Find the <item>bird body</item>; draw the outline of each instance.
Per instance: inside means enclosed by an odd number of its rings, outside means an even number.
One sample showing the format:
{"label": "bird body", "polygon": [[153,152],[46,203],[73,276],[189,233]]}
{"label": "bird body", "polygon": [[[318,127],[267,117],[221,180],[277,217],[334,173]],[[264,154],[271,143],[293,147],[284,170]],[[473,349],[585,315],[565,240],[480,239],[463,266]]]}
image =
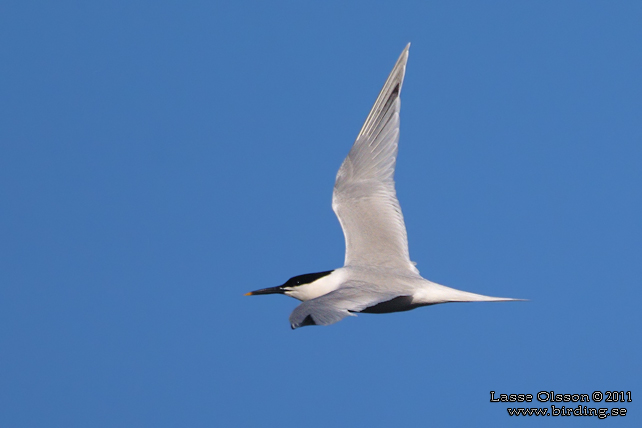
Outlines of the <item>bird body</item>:
{"label": "bird body", "polygon": [[329,325],[356,313],[382,313],[406,311],[417,307],[447,302],[508,301],[517,299],[490,297],[454,289],[424,279],[410,259],[405,225],[395,189],[394,176],[399,137],[400,96],[410,45],[407,45],[396,63],[352,147],[337,173],[333,194],[332,205],[344,233],[346,248],[344,267],[335,270],[295,276],[281,286],[257,290],[246,295],[252,295],[280,293],[293,297],[303,302],[291,313],[290,320],[292,329],[309,325]]}

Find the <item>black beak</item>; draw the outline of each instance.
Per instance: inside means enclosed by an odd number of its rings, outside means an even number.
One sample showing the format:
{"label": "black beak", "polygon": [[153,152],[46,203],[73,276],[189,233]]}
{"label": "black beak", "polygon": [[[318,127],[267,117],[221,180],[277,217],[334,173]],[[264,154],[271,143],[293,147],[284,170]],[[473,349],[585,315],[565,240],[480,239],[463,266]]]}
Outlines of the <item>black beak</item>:
{"label": "black beak", "polygon": [[254,291],[245,294],[245,296],[255,295],[268,294],[282,294],[286,291],[283,286],[276,286],[278,287],[267,288]]}

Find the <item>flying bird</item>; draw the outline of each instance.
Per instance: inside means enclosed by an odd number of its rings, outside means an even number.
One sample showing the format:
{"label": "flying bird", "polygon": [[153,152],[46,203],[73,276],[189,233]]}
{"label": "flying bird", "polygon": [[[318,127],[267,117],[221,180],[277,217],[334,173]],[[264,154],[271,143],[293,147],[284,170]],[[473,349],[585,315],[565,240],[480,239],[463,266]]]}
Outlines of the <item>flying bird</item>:
{"label": "flying bird", "polygon": [[289,319],[292,329],[312,325],[330,325],[357,313],[385,313],[406,311],[423,306],[451,302],[494,301],[511,301],[520,299],[491,297],[458,290],[424,279],[409,257],[407,234],[401,209],[396,195],[394,177],[399,138],[400,94],[411,44],[407,44],[394,66],[352,147],[337,173],[332,200],[332,207],[343,229],[346,245],[344,267],[333,270],[296,276],[279,286],[250,292],[245,295],[282,294],[296,298],[302,302],[292,313]]}

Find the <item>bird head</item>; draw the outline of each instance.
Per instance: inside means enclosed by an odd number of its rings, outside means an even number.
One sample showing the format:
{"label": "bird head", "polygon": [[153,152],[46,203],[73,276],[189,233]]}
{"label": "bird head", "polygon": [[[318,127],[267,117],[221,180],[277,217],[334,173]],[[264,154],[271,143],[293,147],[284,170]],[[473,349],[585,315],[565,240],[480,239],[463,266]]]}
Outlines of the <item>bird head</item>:
{"label": "bird head", "polygon": [[334,271],[325,271],[323,272],[306,274],[293,277],[280,286],[256,290],[245,294],[247,296],[251,295],[274,294],[284,294],[298,299],[304,301],[313,297],[307,297],[312,294],[318,294],[315,289],[321,286],[319,280],[331,274]]}

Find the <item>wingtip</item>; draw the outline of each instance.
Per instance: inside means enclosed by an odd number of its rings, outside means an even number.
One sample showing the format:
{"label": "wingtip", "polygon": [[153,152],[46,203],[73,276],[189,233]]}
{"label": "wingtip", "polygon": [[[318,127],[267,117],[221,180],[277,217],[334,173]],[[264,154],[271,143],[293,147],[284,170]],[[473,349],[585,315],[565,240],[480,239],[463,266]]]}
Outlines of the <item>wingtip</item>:
{"label": "wingtip", "polygon": [[398,62],[401,62],[406,63],[408,59],[409,53],[410,43],[408,43],[403,50],[398,60]]}
{"label": "wingtip", "polygon": [[403,83],[405,72],[409,57],[409,53],[410,43],[408,43],[404,49],[399,57],[391,75],[394,75],[396,70],[400,75],[400,81]]}

